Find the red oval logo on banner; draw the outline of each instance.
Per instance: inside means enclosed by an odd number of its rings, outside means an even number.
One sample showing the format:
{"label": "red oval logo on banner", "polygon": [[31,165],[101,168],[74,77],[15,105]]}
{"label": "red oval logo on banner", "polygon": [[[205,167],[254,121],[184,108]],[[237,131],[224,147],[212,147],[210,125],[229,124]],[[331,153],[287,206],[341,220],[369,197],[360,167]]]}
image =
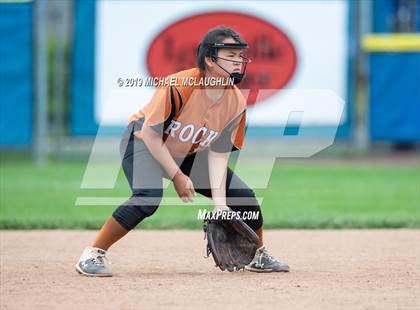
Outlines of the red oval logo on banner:
{"label": "red oval logo on banner", "polygon": [[241,89],[251,89],[248,99],[248,105],[255,104],[257,98],[262,101],[275,93],[263,94],[258,95],[258,91],[262,89],[282,89],[290,80],[295,72],[297,60],[296,51],[291,41],[284,32],[271,24],[257,17],[241,13],[225,12],[212,12],[189,17],[176,22],[165,29],[154,39],[149,48],[147,56],[147,65],[150,75],[154,77],[162,77],[196,66],[196,57],[197,47],[204,35],[211,29],[220,25],[232,28],[239,33],[249,45],[249,49],[245,52],[246,56],[252,59],[252,63],[247,66],[247,78],[238,85]]}

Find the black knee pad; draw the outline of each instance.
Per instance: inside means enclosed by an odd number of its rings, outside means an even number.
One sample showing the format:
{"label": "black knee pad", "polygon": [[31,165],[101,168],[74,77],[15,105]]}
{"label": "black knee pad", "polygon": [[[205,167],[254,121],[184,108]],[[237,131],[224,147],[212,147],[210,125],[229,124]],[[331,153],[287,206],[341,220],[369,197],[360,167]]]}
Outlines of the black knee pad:
{"label": "black knee pad", "polygon": [[126,229],[129,230],[133,229],[144,219],[154,214],[157,209],[158,208],[162,198],[163,190],[161,189],[148,189],[146,190],[138,190],[135,195],[121,205],[114,211],[112,215],[117,222]]}

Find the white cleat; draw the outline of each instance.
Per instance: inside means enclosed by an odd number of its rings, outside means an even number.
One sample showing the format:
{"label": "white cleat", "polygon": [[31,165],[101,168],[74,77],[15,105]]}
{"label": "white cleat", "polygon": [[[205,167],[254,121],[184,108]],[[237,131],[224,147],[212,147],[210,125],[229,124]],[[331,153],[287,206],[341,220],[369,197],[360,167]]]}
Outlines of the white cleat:
{"label": "white cleat", "polygon": [[106,251],[101,249],[88,246],[84,250],[80,258],[78,263],[76,265],[76,271],[80,274],[87,276],[98,277],[111,277],[112,275],[111,269],[111,265],[109,261],[106,256]]}
{"label": "white cleat", "polygon": [[266,250],[264,246],[261,246],[256,252],[255,256],[253,260],[249,265],[245,266],[246,270],[254,272],[289,272],[290,268],[287,263],[279,261],[275,258]]}

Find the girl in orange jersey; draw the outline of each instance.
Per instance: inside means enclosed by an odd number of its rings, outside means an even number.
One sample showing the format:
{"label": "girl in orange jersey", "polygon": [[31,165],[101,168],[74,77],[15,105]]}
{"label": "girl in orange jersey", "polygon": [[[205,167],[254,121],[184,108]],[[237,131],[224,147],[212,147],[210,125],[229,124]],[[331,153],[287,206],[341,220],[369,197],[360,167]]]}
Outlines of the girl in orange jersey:
{"label": "girl in orange jersey", "polygon": [[[231,210],[242,213],[246,211],[256,212],[257,218],[244,220],[260,237],[260,247],[257,251],[254,259],[245,269],[258,272],[289,271],[289,265],[280,262],[267,252],[263,242],[263,220],[260,208],[254,193],[228,166],[228,160],[230,153],[243,147],[246,117],[246,101],[236,84],[244,78],[248,61],[243,55],[243,50],[249,46],[234,30],[222,26],[211,30],[204,36],[197,52],[197,67],[176,73],[168,77],[172,84],[159,86],[149,103],[142,109],[131,117],[121,143],[122,166],[132,192],[131,198],[117,208],[103,226],[90,246],[86,247],[75,269],[81,274],[91,276],[112,276],[110,265],[105,252],[117,241],[133,229],[144,219],[154,214],[161,202],[163,194],[162,178],[172,179],[176,192],[184,202],[192,202],[197,192],[213,200],[214,210]],[[211,78],[222,83],[209,85],[200,82]],[[191,85],[184,81],[194,81]]]}

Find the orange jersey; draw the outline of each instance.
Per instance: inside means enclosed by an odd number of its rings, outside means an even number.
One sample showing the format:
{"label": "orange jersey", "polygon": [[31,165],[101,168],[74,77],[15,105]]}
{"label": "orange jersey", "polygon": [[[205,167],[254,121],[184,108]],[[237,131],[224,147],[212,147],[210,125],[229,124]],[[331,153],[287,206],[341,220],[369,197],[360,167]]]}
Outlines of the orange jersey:
{"label": "orange jersey", "polygon": [[196,80],[197,82],[204,78],[198,67],[173,74],[168,77],[172,81],[170,85],[158,87],[149,103],[130,118],[130,122],[136,121],[135,131],[137,137],[141,139],[141,127],[149,126],[162,135],[163,139],[171,154],[175,157],[183,157],[203,150],[208,147],[217,152],[229,152],[235,150],[242,149],[244,141],[246,114],[246,101],[240,90],[234,85],[227,86],[221,98],[215,101],[208,96],[209,89],[205,90],[204,86],[184,84]]}

